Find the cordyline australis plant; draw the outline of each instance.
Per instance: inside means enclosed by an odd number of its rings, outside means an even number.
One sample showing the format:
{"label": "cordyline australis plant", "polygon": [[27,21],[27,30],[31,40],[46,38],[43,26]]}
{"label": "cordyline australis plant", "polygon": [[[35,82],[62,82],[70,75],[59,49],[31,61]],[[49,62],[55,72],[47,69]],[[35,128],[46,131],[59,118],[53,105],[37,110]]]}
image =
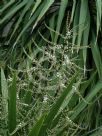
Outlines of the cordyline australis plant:
{"label": "cordyline australis plant", "polygon": [[86,136],[90,135],[93,136],[101,135],[102,116],[101,115],[101,96],[102,82],[101,84],[102,73],[101,64],[102,66],[101,47],[102,42],[101,37],[102,33],[101,28],[102,4],[101,0],[92,1],[84,0],[73,0],[75,1],[63,0],[58,1],[56,0],[36,0],[38,1],[30,0],[17,1],[13,0],[2,0],[0,3],[0,63],[1,70],[0,79],[0,97],[1,105],[0,135],[5,135],[44,136],[64,136],[62,135],[79,136],[81,135]]}
{"label": "cordyline australis plant", "polygon": [[[68,41],[70,37],[67,36],[68,31],[66,31],[66,35],[64,36],[60,34],[63,39],[63,40],[62,44],[58,44],[53,42],[51,42],[44,38],[40,32],[39,33],[42,38],[47,44],[42,46],[38,46],[36,42],[32,38],[32,43],[30,44],[34,44],[34,49],[29,52],[28,52],[23,48],[24,52],[27,57],[27,58],[22,59],[24,60],[20,62],[19,61],[18,70],[15,70],[10,67],[9,67],[12,72],[16,71],[18,76],[18,85],[17,83],[18,89],[16,89],[16,87],[15,76],[12,82],[12,80],[12,77],[8,77],[8,84],[10,84],[10,81],[11,83],[9,91],[6,86],[6,91],[10,93],[10,95],[6,96],[5,100],[7,99],[10,101],[6,101],[6,105],[8,102],[8,105],[6,115],[2,120],[8,120],[9,123],[8,128],[6,133],[9,133],[10,135],[21,134],[25,134],[26,136],[29,131],[29,127],[31,130],[32,123],[36,122],[37,116],[44,115],[41,118],[41,120],[44,121],[44,117],[45,118],[46,125],[48,125],[48,132],[46,131],[47,127],[46,126],[45,130],[44,134],[47,133],[50,135],[55,133],[56,135],[58,127],[63,127],[59,123],[63,122],[67,122],[66,121],[65,113],[63,113],[63,116],[61,114],[62,111],[60,106],[66,97],[70,97],[66,95],[69,92],[65,91],[63,92],[63,88],[67,90],[68,83],[71,79],[72,75],[76,73],[77,70],[79,70],[78,66],[73,61],[77,58],[72,58],[74,54],[75,53],[71,54],[72,50],[72,46],[71,45]],[[52,120],[46,122],[47,118],[48,120],[50,115],[53,120],[55,115],[56,117],[58,111],[58,116],[60,120],[61,121],[58,121],[58,125],[52,126],[54,128],[50,130],[48,123]],[[62,91],[63,93],[63,94],[59,100],[59,101],[55,103],[52,109],[55,109],[55,113],[52,111],[50,111],[47,116],[47,112],[49,111],[53,101],[56,101],[56,98],[61,95]],[[39,133],[43,133],[39,129],[37,130],[33,130],[28,134],[30,135],[35,134],[39,130]],[[4,78],[6,85],[6,80],[2,69],[1,72],[1,81]],[[72,93],[71,91],[70,98],[75,92],[76,86],[75,88],[73,85]],[[66,103],[63,108],[64,110],[67,105]],[[42,113],[46,112],[47,117]],[[42,130],[43,128],[43,123],[40,122],[42,126]],[[26,125],[28,126],[28,130],[26,129]],[[72,86],[69,84],[71,90]],[[11,91],[15,90],[15,93]],[[34,115],[34,111],[36,114],[38,115]],[[61,115],[62,116],[61,119],[60,118]],[[6,128],[7,124],[5,124]],[[3,92],[3,87],[2,90]],[[8,115],[8,119],[7,118]]]}

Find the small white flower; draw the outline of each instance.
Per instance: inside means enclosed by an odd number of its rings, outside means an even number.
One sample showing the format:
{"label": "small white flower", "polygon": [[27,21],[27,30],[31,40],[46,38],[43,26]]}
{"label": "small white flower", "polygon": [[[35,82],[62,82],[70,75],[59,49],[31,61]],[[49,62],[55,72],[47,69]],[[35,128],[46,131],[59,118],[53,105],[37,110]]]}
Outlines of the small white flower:
{"label": "small white flower", "polygon": [[46,94],[43,99],[43,102],[47,102],[48,98]]}
{"label": "small white flower", "polygon": [[66,87],[64,83],[60,83],[60,86],[64,88]]}
{"label": "small white flower", "polygon": [[53,55],[51,55],[51,58],[54,60],[57,58]]}
{"label": "small white flower", "polygon": [[56,45],[57,50],[58,49],[61,49],[63,47],[62,43],[61,45]]}
{"label": "small white flower", "polygon": [[74,86],[72,86],[75,91],[78,89]]}
{"label": "small white flower", "polygon": [[64,56],[65,62],[66,64],[70,64],[70,61],[68,56],[66,55]]}
{"label": "small white flower", "polygon": [[20,123],[19,122],[18,127],[21,127],[22,125],[22,123]]}
{"label": "small white flower", "polygon": [[9,81],[11,82],[13,80],[10,76],[8,80]]}
{"label": "small white flower", "polygon": [[56,76],[60,78],[62,78],[62,76],[60,72],[59,73],[58,71]]}
{"label": "small white flower", "polygon": [[64,61],[62,65],[65,66],[66,66],[66,65]]}
{"label": "small white flower", "polygon": [[71,32],[69,30],[66,34],[67,38],[70,39],[71,37]]}
{"label": "small white flower", "polygon": [[34,72],[36,69],[36,67],[33,67]]}
{"label": "small white flower", "polygon": [[17,98],[19,101],[19,94],[17,92]]}

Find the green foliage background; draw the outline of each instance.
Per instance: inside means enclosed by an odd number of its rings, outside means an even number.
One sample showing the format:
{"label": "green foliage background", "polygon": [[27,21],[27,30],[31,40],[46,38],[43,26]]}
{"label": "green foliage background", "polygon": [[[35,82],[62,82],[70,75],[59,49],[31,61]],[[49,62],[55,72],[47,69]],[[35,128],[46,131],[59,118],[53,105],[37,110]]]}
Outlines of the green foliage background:
{"label": "green foliage background", "polygon": [[0,65],[1,69],[0,76],[0,135],[6,136],[7,135],[20,136],[18,135],[29,136],[75,136],[99,136],[102,132],[102,106],[101,108],[102,100],[102,47],[101,49],[102,41],[101,21],[102,13],[102,0],[47,0],[2,0],[0,3]]}

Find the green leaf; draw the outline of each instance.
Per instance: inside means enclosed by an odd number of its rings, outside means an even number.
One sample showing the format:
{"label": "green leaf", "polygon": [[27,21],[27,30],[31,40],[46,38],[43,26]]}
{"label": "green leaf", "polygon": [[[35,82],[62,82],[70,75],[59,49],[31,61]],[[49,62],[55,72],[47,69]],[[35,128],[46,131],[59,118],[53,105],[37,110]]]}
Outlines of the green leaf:
{"label": "green leaf", "polygon": [[[11,133],[15,130],[16,126],[16,75],[15,73],[13,79],[12,84],[9,89],[9,104],[8,107],[9,105],[8,110],[8,123],[9,133]],[[15,135],[16,134],[12,135],[15,136]]]}
{"label": "green leaf", "polygon": [[100,28],[101,30],[101,24],[102,12],[102,0],[96,0],[96,4],[97,16],[97,36]]}
{"label": "green leaf", "polygon": [[[89,94],[85,97],[85,99],[88,103],[92,101],[92,100],[96,95],[102,88],[102,82],[100,81],[98,81],[96,85],[91,89]],[[75,107],[74,112],[73,116],[72,114],[70,118],[73,120],[80,114],[80,112],[84,110],[87,105],[87,103],[85,103],[82,99],[79,104]]]}
{"label": "green leaf", "polygon": [[7,13],[5,17],[4,16],[2,20],[1,18],[0,24],[2,24],[9,19],[18,11],[24,6],[26,6],[24,5],[28,2],[26,0],[22,2],[14,8],[9,12],[8,11],[8,15]]}
{"label": "green leaf", "polygon": [[[75,12],[74,15],[75,13],[73,20],[73,27],[74,29],[77,25],[78,27],[79,22],[79,18],[80,8],[80,2],[79,0],[76,4],[76,8],[74,12]],[[72,45],[74,45],[76,41],[77,35],[76,36],[73,32],[72,41]],[[77,34],[78,33],[76,29],[73,31]]]}
{"label": "green leaf", "polygon": [[46,117],[44,121],[44,125],[41,129],[39,135],[40,136],[42,135],[43,136],[48,128],[50,128],[51,124],[53,120],[57,114],[60,108],[66,97],[72,88],[73,83],[74,85],[75,80],[78,75],[78,73],[76,73],[72,78],[67,88],[65,89],[60,97],[53,106]]}
{"label": "green leaf", "polygon": [[6,4],[0,11],[0,14],[6,10],[7,8],[11,8],[10,7],[15,1],[16,0],[12,0]]}
{"label": "green leaf", "polygon": [[[87,28],[84,30],[83,35],[82,42],[82,46],[88,46],[89,35],[90,27],[90,19],[89,8],[87,11],[86,24],[88,24]],[[84,47],[82,51],[83,51],[83,55],[84,67],[84,76],[86,72],[86,62],[87,58],[88,54],[87,56],[87,51],[88,47]]]}
{"label": "green leaf", "polygon": [[29,0],[26,5],[20,16],[18,20],[12,33],[10,39],[11,39],[13,35],[14,35],[20,24],[24,16],[29,9],[32,4],[33,4],[33,0]]}
{"label": "green leaf", "polygon": [[[68,2],[68,0],[61,0],[60,10],[59,11],[57,25],[56,30],[59,34],[61,27],[61,26],[64,16],[65,12]],[[58,39],[58,34],[55,34],[54,42],[56,43]]]}
{"label": "green leaf", "polygon": [[[82,27],[81,28],[80,30],[79,28],[78,35],[78,39],[77,43],[78,47],[80,46],[82,38],[83,33],[82,29],[83,31],[86,24],[86,19],[87,15],[88,11],[87,13],[88,7],[88,0],[81,0],[81,4],[80,7],[81,5],[80,9],[79,22],[79,27]],[[84,25],[82,25],[82,24],[83,24]],[[81,26],[80,26],[80,25],[81,25]]]}
{"label": "green leaf", "polygon": [[90,136],[101,136],[102,132],[102,129],[100,129],[96,131],[91,134]]}
{"label": "green leaf", "polygon": [[102,81],[102,59],[99,49],[98,44],[96,40],[96,36],[92,30],[92,37],[91,48],[94,61],[98,72],[99,77]]}
{"label": "green leaf", "polygon": [[[55,26],[55,20],[56,14],[54,14],[49,21],[49,25],[52,30],[54,30]],[[53,43],[54,41],[54,32],[50,31],[52,40]]]}
{"label": "green leaf", "polygon": [[[43,124],[45,118],[45,114],[41,116],[41,117],[33,127],[29,134],[27,135],[30,136],[38,136],[41,128]],[[42,133],[42,135],[43,135],[43,134]]]}
{"label": "green leaf", "polygon": [[76,0],[74,0],[73,3],[72,11],[71,16],[71,24],[74,18],[75,11],[76,5]]}
{"label": "green leaf", "polygon": [[[23,29],[18,36],[13,46],[13,49],[23,34],[29,26],[34,22],[33,28],[32,28],[32,32],[40,20],[44,15],[47,11],[49,8],[53,4],[54,0],[47,0],[47,2],[43,2],[38,9],[28,22],[24,28]],[[35,20],[36,19],[36,20]],[[35,22],[34,21],[35,21]]]}
{"label": "green leaf", "polygon": [[32,16],[39,5],[40,5],[41,1],[42,0],[37,0],[36,3],[35,3],[31,13]]}
{"label": "green leaf", "polygon": [[1,90],[2,94],[3,106],[3,111],[4,115],[7,115],[8,111],[8,88],[6,79],[4,73],[3,69],[1,67]]}

